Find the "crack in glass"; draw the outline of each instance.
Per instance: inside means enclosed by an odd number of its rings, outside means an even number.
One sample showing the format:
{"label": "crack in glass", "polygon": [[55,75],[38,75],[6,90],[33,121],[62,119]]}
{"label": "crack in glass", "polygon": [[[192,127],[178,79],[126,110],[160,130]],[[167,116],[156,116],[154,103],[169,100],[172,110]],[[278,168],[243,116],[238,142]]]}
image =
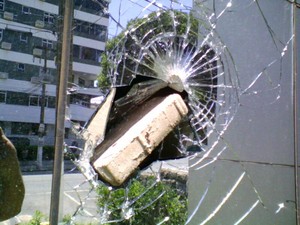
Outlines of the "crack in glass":
{"label": "crack in glass", "polygon": [[[157,149],[158,155],[154,160],[132,176],[129,181],[118,188],[113,187],[101,181],[90,163],[90,159],[93,154],[95,148],[102,140],[89,144],[88,138],[84,149],[79,149],[81,153],[79,158],[73,161],[86,178],[86,182],[91,184],[91,192],[100,190],[101,202],[96,215],[92,215],[99,224],[119,224],[132,221],[134,216],[155,205],[157,201],[165,196],[168,190],[159,188],[160,183],[165,179],[162,175],[165,164],[164,152],[166,148],[173,148],[177,151],[174,158],[185,158],[190,160],[190,164],[186,166],[185,171],[204,171],[207,167],[212,168],[203,193],[199,193],[200,198],[197,205],[189,211],[185,224],[189,224],[194,218],[196,214],[204,205],[207,194],[212,187],[212,181],[217,177],[214,166],[217,161],[226,160],[221,157],[228,152],[235,156],[242,173],[236,176],[235,182],[228,189],[220,202],[216,202],[212,210],[199,224],[208,224],[230,200],[236,191],[243,186],[243,182],[248,182],[257,199],[248,202],[248,207],[241,215],[235,215],[234,224],[241,224],[260,206],[277,214],[284,210],[293,210],[292,205],[282,202],[275,206],[276,210],[265,203],[243,160],[240,160],[238,154],[224,136],[239,109],[250,107],[245,100],[248,96],[263,96],[270,93],[274,100],[265,104],[273,104],[281,98],[282,65],[295,34],[283,39],[273,28],[261,5],[261,1],[251,0],[242,3],[237,1],[229,0],[220,8],[217,1],[210,1],[200,0],[188,5],[175,0],[167,1],[152,0],[138,1],[130,0],[131,5],[135,10],[136,18],[130,21],[128,25],[121,23],[131,12],[124,0],[120,1],[117,18],[107,9],[112,25],[116,27],[111,43],[106,52],[108,64],[107,73],[111,86],[118,89],[126,88],[126,94],[122,96],[115,102],[108,124],[108,129],[135,108],[140,106],[154,95],[166,90],[170,93],[179,93],[189,108],[188,116],[170,133],[172,145],[168,144],[166,139]],[[267,59],[265,64],[258,68],[248,83],[242,82],[242,74],[230,49],[227,45],[226,39],[217,32],[218,25],[222,18],[234,13],[249,10],[255,10],[261,16],[272,45],[277,51],[276,58]],[[146,170],[151,176],[150,182],[146,182],[142,192],[135,196],[132,192],[133,185],[141,185],[137,180],[144,176]],[[80,197],[80,205],[72,218],[73,224],[86,205],[85,198]],[[75,123],[72,130],[80,137],[84,138],[85,128]],[[155,224],[167,224],[172,221],[172,217],[166,216]],[[278,68],[278,74],[272,74],[268,71],[273,67]],[[257,83],[264,83],[264,89],[258,88]],[[118,198],[117,203],[112,203],[112,198]],[[292,1],[286,1],[292,4],[299,4]],[[142,206],[140,200],[144,201]]]}

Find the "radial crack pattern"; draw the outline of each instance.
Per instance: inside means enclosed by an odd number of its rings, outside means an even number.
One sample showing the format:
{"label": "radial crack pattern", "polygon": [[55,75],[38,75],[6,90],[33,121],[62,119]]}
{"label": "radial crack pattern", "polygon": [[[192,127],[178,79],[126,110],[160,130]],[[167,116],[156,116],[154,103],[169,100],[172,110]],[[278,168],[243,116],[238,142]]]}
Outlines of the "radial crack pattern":
{"label": "radial crack pattern", "polygon": [[[154,160],[147,162],[119,188],[111,187],[100,180],[90,162],[96,148],[105,138],[104,136],[93,142],[86,127],[74,126],[74,131],[88,143],[81,151],[80,157],[74,160],[76,165],[86,177],[91,186],[98,192],[99,215],[93,215],[102,224],[142,224],[137,218],[143,216],[150,220],[143,212],[158,207],[166,198],[175,194],[162,184],[166,178],[164,171],[166,163],[153,161],[170,159],[166,152],[171,151],[174,158],[182,158],[190,161],[186,168],[191,174],[202,173],[207,180],[203,182],[199,200],[196,205],[192,205],[188,217],[185,213],[184,221],[179,222],[175,214],[163,214],[153,221],[157,224],[193,224],[194,219],[200,214],[201,221],[196,224],[207,224],[223,213],[225,206],[231,207],[232,202],[236,201],[236,196],[243,188],[251,193],[246,205],[239,213],[232,216],[232,223],[239,224],[247,220],[259,206],[268,211],[274,211],[278,214],[287,209],[281,205],[268,205],[260,192],[261,191],[245,160],[240,160],[240,154],[236,146],[232,146],[226,135],[239,110],[251,110],[255,103],[247,101],[248,96],[261,98],[268,97],[268,101],[264,101],[264,105],[271,105],[279,101],[282,91],[283,62],[288,56],[295,33],[287,37],[274,28],[266,9],[265,1],[249,0],[242,3],[235,0],[228,0],[223,2],[199,0],[186,5],[181,1],[167,0],[139,1],[129,0],[118,3],[118,12],[116,18],[112,7],[108,10],[112,26],[116,27],[106,46],[106,51],[102,58],[105,83],[102,88],[106,90],[116,88],[117,96],[108,119],[106,135],[113,131],[115,126],[154,96],[161,94],[179,93],[188,107],[189,113],[155,150],[157,154]],[[242,35],[238,32],[234,33],[223,31],[222,35],[218,32],[224,18],[228,21],[235,15],[243,12],[256,15],[264,28],[263,34],[270,39],[267,43],[273,57],[263,59],[255,69],[248,65],[249,71],[240,71],[239,66],[247,63],[247,58],[241,63],[232,46],[228,47],[231,35]],[[221,191],[214,184],[215,180],[227,179],[219,176],[217,170],[221,168],[220,162],[225,163],[229,154],[235,163],[228,171],[239,170],[239,175],[228,174],[228,180]],[[182,208],[187,206],[183,199],[187,195],[174,184],[173,187],[178,195],[178,203]],[[212,192],[216,198],[215,202],[207,202]],[[123,23],[132,12],[131,19],[127,25]],[[81,208],[72,216],[75,222]],[[284,0],[286,8],[293,3]],[[82,198],[81,203],[82,209],[86,206]],[[249,50],[252,58],[258,56]],[[209,212],[204,210],[202,215],[200,211],[205,207]],[[237,48],[244,43],[235,43]],[[242,21],[234,21],[238,26]],[[239,177],[235,182],[232,177]],[[145,178],[149,173],[153,176]],[[126,93],[118,96],[121,91]],[[241,33],[244,28],[240,26]]]}

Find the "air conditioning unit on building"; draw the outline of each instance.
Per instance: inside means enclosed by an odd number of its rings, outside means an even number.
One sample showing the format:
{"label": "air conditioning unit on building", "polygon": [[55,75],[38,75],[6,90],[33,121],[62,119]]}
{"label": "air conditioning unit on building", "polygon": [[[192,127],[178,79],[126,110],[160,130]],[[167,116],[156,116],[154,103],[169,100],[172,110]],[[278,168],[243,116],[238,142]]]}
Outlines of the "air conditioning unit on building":
{"label": "air conditioning unit on building", "polygon": [[2,42],[1,44],[1,48],[6,50],[10,50],[12,46],[12,44],[8,42]]}
{"label": "air conditioning unit on building", "polygon": [[43,50],[39,48],[34,48],[33,51],[33,56],[37,57],[41,57],[43,53]]}
{"label": "air conditioning unit on building", "polygon": [[4,72],[0,72],[0,79],[8,79],[8,73]]}
{"label": "air conditioning unit on building", "polygon": [[3,18],[7,20],[13,20],[14,18],[14,14],[10,12],[5,11],[3,15]]}
{"label": "air conditioning unit on building", "polygon": [[39,77],[31,77],[31,83],[36,84],[40,84],[41,82],[41,78]]}
{"label": "air conditioning unit on building", "polygon": [[35,25],[35,27],[40,28],[44,28],[44,24],[45,26],[44,21],[40,20],[36,20]]}

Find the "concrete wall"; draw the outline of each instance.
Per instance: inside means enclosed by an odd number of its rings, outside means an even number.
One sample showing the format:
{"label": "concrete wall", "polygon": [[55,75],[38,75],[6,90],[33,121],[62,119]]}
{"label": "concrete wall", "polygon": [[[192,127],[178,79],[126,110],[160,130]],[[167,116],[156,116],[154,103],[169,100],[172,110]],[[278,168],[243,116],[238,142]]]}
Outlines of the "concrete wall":
{"label": "concrete wall", "polygon": [[[201,224],[206,221],[206,224],[237,224],[241,219],[243,224],[296,224],[295,197],[296,186],[295,177],[295,140],[300,140],[299,132],[294,139],[294,124],[293,85],[298,85],[298,103],[300,82],[299,75],[295,83],[293,83],[293,41],[289,42],[293,33],[292,27],[293,5],[287,1],[282,0],[274,1],[261,0],[257,1],[244,1],[232,0],[232,6],[217,20],[216,30],[232,55],[238,74],[240,82],[240,105],[234,119],[228,128],[225,134],[208,158],[189,170],[189,215],[195,213],[188,224]],[[216,1],[215,8],[217,15],[223,10],[229,1]],[[298,46],[297,51],[300,56],[300,27],[298,23],[296,37]],[[209,162],[225,147],[224,151],[215,161],[200,169],[196,169]],[[213,0],[201,1],[207,7],[212,10]],[[191,165],[203,158],[203,153],[190,161]],[[256,82],[247,94],[242,91],[248,88],[253,81]],[[289,41],[285,55],[281,58],[281,52]],[[298,113],[295,115],[299,122],[300,114],[300,107],[297,103]],[[295,16],[300,20],[300,9],[298,8]],[[298,153],[298,165],[300,162],[300,150],[296,149]],[[300,63],[298,58],[297,63],[300,71]],[[213,138],[208,141],[213,143]],[[260,77],[259,74],[264,71]],[[268,66],[273,61],[272,65]]]}

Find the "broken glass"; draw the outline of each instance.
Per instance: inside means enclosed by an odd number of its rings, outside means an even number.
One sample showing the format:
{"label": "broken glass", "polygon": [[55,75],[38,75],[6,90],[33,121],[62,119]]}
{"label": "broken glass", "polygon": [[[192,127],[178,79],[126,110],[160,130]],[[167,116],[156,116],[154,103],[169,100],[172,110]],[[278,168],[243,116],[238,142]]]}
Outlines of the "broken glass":
{"label": "broken glass", "polygon": [[[74,131],[87,142],[79,157],[74,162],[85,176],[93,191],[97,190],[100,197],[98,213],[90,216],[83,213],[90,196],[80,197],[80,206],[72,218],[73,223],[82,216],[95,219],[99,224],[138,224],[134,218],[155,205],[169,190],[158,188],[162,181],[166,179],[165,170],[175,169],[175,174],[182,170],[189,173],[188,195],[189,199],[189,210],[185,221],[179,224],[238,224],[242,223],[285,224],[295,224],[299,201],[297,195],[296,163],[294,143],[292,131],[293,98],[292,87],[295,63],[292,58],[296,51],[294,47],[297,40],[292,18],[299,16],[299,3],[283,0],[275,3],[262,0],[249,0],[241,2],[236,0],[217,1],[202,0],[190,2],[186,4],[178,1],[139,1],[129,0],[111,4],[106,10],[115,29],[110,35],[111,39],[106,51],[108,84],[112,85],[106,96],[111,99],[110,112],[104,114],[104,127],[100,135],[95,137],[88,129],[88,124],[82,127],[74,124]],[[119,189],[100,180],[90,161],[96,148],[119,123],[156,95],[168,95],[177,92],[188,106],[189,113],[155,150],[150,160],[143,165]],[[164,215],[155,224],[175,224],[172,216]],[[151,174],[151,181],[138,181],[146,172]],[[137,184],[141,185],[142,192],[135,196],[132,191]],[[179,197],[182,190],[175,185]],[[133,19],[127,24],[122,23],[129,18]],[[280,122],[287,114],[286,122]],[[105,100],[98,110],[105,105]]]}

